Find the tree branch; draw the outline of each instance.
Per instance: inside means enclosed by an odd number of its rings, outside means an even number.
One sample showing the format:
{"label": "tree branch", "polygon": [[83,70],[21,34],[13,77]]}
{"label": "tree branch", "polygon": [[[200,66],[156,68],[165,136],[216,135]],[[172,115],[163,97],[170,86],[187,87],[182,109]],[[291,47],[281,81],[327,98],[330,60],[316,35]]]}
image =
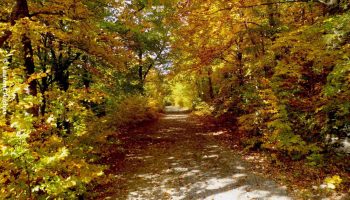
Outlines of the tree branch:
{"label": "tree branch", "polygon": [[59,15],[63,16],[64,14],[64,12],[62,11],[55,12],[51,11],[39,11],[37,12],[36,12],[29,14],[29,17],[34,17],[40,15]]}
{"label": "tree branch", "polygon": [[2,47],[7,40],[12,34],[12,32],[7,30],[5,32],[4,30],[4,35],[0,37],[0,49]]}
{"label": "tree branch", "polygon": [[10,22],[10,19],[0,19],[1,24],[2,23],[6,23]]}
{"label": "tree branch", "polygon": [[143,80],[144,82],[149,72],[153,66],[153,63],[150,63],[146,70],[146,71],[143,76]]}
{"label": "tree branch", "polygon": [[305,3],[311,2],[320,3],[328,6],[332,6],[337,4],[339,3],[338,1],[340,0],[287,0],[283,1],[280,1],[263,3],[259,4],[249,5],[242,5],[244,6],[236,5],[232,6],[223,8],[216,11],[210,14],[215,14],[215,13],[227,10],[231,10],[234,8],[251,8],[255,7],[272,5],[277,4],[292,3],[296,3],[300,2]]}
{"label": "tree branch", "polygon": [[259,27],[263,27],[264,26],[255,22],[249,21],[245,21],[240,23],[247,24],[252,24]]}
{"label": "tree branch", "polygon": [[[311,2],[314,0],[288,0],[284,1],[270,2],[264,3],[253,5],[240,6],[239,8],[250,8],[260,6],[265,6],[277,4],[292,3],[304,2],[303,3]],[[320,0],[316,0],[318,1],[314,1],[316,2],[320,2]]]}
{"label": "tree branch", "polygon": [[67,59],[64,65],[68,68],[74,61],[78,60],[81,54],[82,53],[76,53],[75,56],[67,58]]}

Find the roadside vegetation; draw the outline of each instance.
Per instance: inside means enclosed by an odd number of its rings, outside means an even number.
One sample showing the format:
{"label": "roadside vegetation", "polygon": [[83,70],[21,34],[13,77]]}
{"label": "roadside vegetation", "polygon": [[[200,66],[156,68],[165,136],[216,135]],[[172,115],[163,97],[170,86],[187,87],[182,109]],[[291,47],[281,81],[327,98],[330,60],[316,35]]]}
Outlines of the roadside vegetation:
{"label": "roadside vegetation", "polygon": [[193,110],[194,114],[208,119],[214,117],[218,119],[218,125],[229,126],[231,130],[230,137],[237,139],[231,143],[243,152],[255,154],[267,164],[266,168],[275,172],[278,180],[292,188],[303,198],[314,198],[335,193],[349,193],[350,183],[349,137],[350,127],[350,0],[306,0],[296,1],[254,0],[250,1],[228,0],[156,0],[152,1],[142,0],[62,0],[1,0],[0,5],[0,50],[1,84],[0,147],[0,199],[62,199],[89,198],[89,192],[106,180],[105,173],[110,166],[104,160],[110,156],[111,150],[123,152],[119,136],[129,128],[159,118],[166,105],[175,105]]}

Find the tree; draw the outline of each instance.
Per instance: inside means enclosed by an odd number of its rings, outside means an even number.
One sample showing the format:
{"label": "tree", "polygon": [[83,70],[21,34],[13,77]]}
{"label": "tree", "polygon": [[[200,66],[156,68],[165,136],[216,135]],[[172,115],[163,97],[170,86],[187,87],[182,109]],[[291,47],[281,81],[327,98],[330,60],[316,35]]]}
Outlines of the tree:
{"label": "tree", "polygon": [[[108,1],[35,1],[19,0],[14,2],[6,1],[1,1],[1,31],[0,40],[1,56],[3,72],[2,94],[4,98],[3,107],[3,114],[0,119],[0,129],[1,134],[0,143],[2,150],[0,155],[3,165],[0,171],[0,198],[75,198],[86,191],[86,185],[103,174],[103,167],[86,160],[93,153],[87,153],[87,149],[95,149],[88,143],[82,144],[82,139],[85,134],[92,136],[93,131],[87,132],[90,128],[87,124],[96,117],[91,108],[81,102],[92,102],[99,105],[103,99],[103,93],[96,89],[84,90],[80,89],[88,85],[81,75],[87,77],[87,73],[91,74],[99,68],[108,67],[114,70],[123,68],[120,57],[124,56],[122,42],[116,34],[108,34],[99,26],[107,14],[106,8]],[[92,67],[85,63],[93,61],[97,64]],[[90,169],[83,172],[81,166],[85,166]],[[98,3],[101,9],[94,9]]]}
{"label": "tree", "polygon": [[[237,117],[241,131],[248,132],[257,139],[257,143],[261,144],[268,149],[277,149],[293,158],[297,158],[314,153],[320,152],[325,143],[325,136],[336,130],[325,129],[327,123],[319,121],[337,117],[333,114],[330,116],[320,115],[320,111],[325,103],[323,90],[327,88],[326,83],[332,76],[333,67],[343,62],[338,56],[347,54],[344,50],[340,52],[330,47],[332,42],[326,42],[328,37],[325,29],[339,25],[336,30],[348,35],[343,30],[346,23],[339,21],[331,25],[327,24],[327,19],[332,20],[347,19],[348,1],[275,1],[271,0],[263,1],[216,1],[193,1],[189,2],[178,9],[178,20],[183,24],[173,33],[176,37],[173,47],[180,55],[175,66],[180,74],[190,71],[200,80],[200,74],[208,68],[213,70],[212,75],[215,79],[209,88],[216,88],[216,97],[213,101],[218,113],[230,113]],[[343,121],[338,123],[347,123],[343,113],[336,111]],[[211,89],[201,91],[211,93]],[[336,48],[343,48],[339,45],[335,44]],[[202,100],[209,101],[203,97]]]}
{"label": "tree", "polygon": [[127,48],[133,52],[133,58],[127,64],[130,68],[130,76],[134,78],[137,82],[136,86],[140,92],[144,93],[144,86],[146,82],[146,79],[150,71],[156,67],[164,65],[168,62],[167,59],[169,51],[169,31],[171,24],[164,23],[167,17],[168,17],[172,14],[171,5],[171,0],[166,4],[157,1],[153,2],[143,1],[135,0],[137,1],[124,2],[123,8],[115,12],[115,15],[109,19],[109,22],[106,22],[104,26],[111,31],[116,32],[121,35],[127,46]]}

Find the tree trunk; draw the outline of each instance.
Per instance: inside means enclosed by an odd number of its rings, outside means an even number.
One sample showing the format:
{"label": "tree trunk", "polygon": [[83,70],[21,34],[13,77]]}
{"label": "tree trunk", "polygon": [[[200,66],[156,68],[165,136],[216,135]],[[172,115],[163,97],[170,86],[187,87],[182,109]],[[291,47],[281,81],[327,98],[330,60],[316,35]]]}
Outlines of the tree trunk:
{"label": "tree trunk", "polygon": [[[30,38],[28,34],[24,34],[23,33],[21,43],[22,41],[24,55],[23,56],[24,60],[24,64],[26,71],[26,75],[27,79],[32,75],[34,74],[35,70],[34,58],[32,44]],[[12,10],[11,17],[11,25],[15,25],[17,20],[30,16],[29,13],[28,4],[27,0],[17,0],[14,9]],[[29,84],[29,86],[27,92],[28,94],[33,96],[37,96],[37,82],[36,80],[32,80]],[[38,106],[34,106],[30,111],[34,116],[38,116],[38,110],[39,112]]]}
{"label": "tree trunk", "polygon": [[268,20],[271,31],[271,40],[274,41],[275,41],[276,37],[276,29],[277,23],[275,17],[275,16],[277,12],[277,7],[276,9],[277,3],[276,5],[272,4],[272,0],[267,0],[267,3],[271,3],[269,4],[268,4],[267,8]]}
{"label": "tree trunk", "polygon": [[244,85],[244,81],[243,66],[243,56],[242,52],[238,51],[236,55],[237,55],[238,65],[238,76],[239,86],[243,86]]}
{"label": "tree trunk", "polygon": [[211,99],[214,99],[214,93],[212,81],[211,75],[212,73],[211,69],[208,69],[208,83],[209,91],[209,95]]}
{"label": "tree trunk", "polygon": [[143,93],[144,95],[144,86],[143,71],[143,64],[142,60],[143,56],[143,53],[140,49],[138,55],[139,62],[138,71],[139,85],[139,89],[142,95]]}

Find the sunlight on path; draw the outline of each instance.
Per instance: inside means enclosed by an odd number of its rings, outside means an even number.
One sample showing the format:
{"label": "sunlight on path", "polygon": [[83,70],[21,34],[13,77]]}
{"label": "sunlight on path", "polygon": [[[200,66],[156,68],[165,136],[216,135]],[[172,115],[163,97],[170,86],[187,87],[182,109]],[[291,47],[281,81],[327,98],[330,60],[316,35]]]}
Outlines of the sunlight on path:
{"label": "sunlight on path", "polygon": [[175,106],[168,106],[165,108],[165,112],[169,114],[170,114],[174,113],[172,114],[186,113],[187,111],[187,114],[190,110],[187,108],[183,108]]}
{"label": "sunlight on path", "polygon": [[229,200],[240,199],[244,200],[253,199],[276,199],[283,200],[292,199],[288,197],[285,189],[277,185],[272,181],[262,178],[251,173],[247,169],[247,165],[236,155],[234,151],[225,146],[219,145],[215,138],[216,135],[220,135],[220,131],[214,127],[194,120],[186,114],[180,114],[172,113],[165,116],[158,122],[144,130],[140,130],[134,134],[132,139],[135,146],[131,146],[124,164],[118,169],[119,173],[114,176],[120,181],[108,188],[110,195],[106,199],[127,199],[132,200],[143,199],[147,200],[151,199],[158,200],[164,199],[185,200],[200,199],[213,200]]}

